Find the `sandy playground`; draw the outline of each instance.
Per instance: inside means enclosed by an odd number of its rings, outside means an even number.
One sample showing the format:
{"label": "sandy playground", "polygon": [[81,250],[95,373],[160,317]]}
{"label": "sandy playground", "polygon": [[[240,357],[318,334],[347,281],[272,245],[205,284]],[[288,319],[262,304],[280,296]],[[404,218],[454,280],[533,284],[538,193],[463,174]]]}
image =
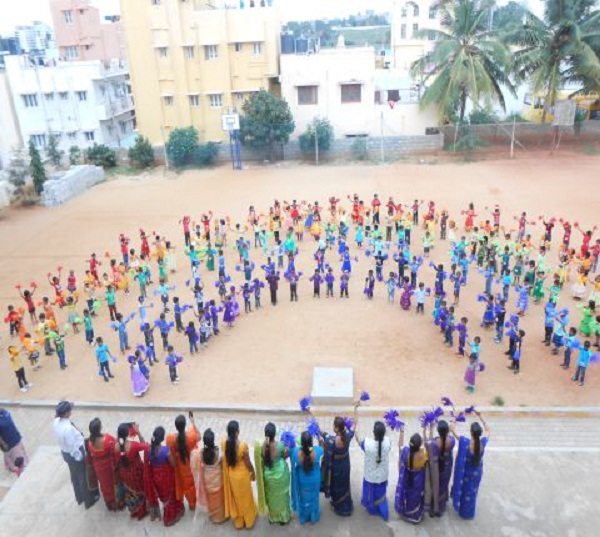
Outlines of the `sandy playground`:
{"label": "sandy playground", "polygon": [[[425,319],[400,309],[398,292],[395,305],[388,305],[384,283],[376,285],[374,301],[368,301],[362,293],[364,278],[373,261],[362,256],[353,268],[349,300],[314,298],[308,276],[314,270],[312,237],[305,235],[296,266],[305,273],[299,284],[299,303],[289,303],[289,285],[282,278],[277,308],[269,304],[268,289],[264,289],[262,310],[238,317],[233,330],[224,329],[199,356],[189,357],[185,335],[173,333],[170,338],[184,358],[178,387],[170,384],[166,365],[155,366],[144,401],[267,404],[293,405],[311,389],[313,366],[354,366],[357,386],[368,390],[377,406],[432,404],[444,394],[461,403],[486,405],[499,395],[507,405],[596,405],[600,400],[600,367],[590,367],[585,387],[580,389],[558,365],[563,358],[554,356],[540,343],[543,337],[543,305],[532,305],[521,325],[526,331],[520,376],[507,369],[506,344],[495,346],[492,333],[479,328],[484,306],[475,299],[484,287],[483,277],[473,268],[456,314],[470,318],[470,336],[482,335],[482,360],[487,365],[472,396],[465,391],[463,380],[466,361],[444,346],[439,329],[431,323],[432,298],[426,305]],[[171,295],[191,303],[192,295],[184,283],[189,277],[189,264],[183,252],[183,233],[177,221],[185,214],[197,217],[211,209],[217,217],[230,215],[232,223],[244,221],[250,204],[266,212],[274,199],[319,201],[323,206],[331,194],[344,199],[356,191],[367,203],[376,192],[384,203],[391,194],[395,201],[435,200],[438,210],[444,208],[462,225],[461,211],[472,200],[480,215],[495,203],[501,204],[503,224],[523,210],[536,219],[538,215],[565,217],[587,229],[600,222],[599,157],[563,154],[553,158],[541,153],[526,158],[465,164],[396,163],[392,165],[314,166],[287,164],[265,167],[254,165],[240,172],[224,166],[217,169],[174,174],[161,170],[141,176],[111,179],[57,209],[33,208],[10,211],[0,223],[0,307],[4,314],[7,304],[23,305],[13,285],[40,282],[37,299],[53,293],[44,276],[59,265],[77,270],[79,286],[91,251],[102,257],[107,250],[119,259],[118,234],[123,232],[133,239],[131,246],[139,250],[139,228],[160,233],[176,244],[178,271],[169,281],[179,286]],[[0,342],[0,398],[133,402],[127,361],[123,355],[113,367],[117,379],[107,384],[98,376],[93,349],[86,346],[83,333],[68,336],[66,350],[69,368],[61,372],[56,358],[42,358],[42,369],[34,373],[26,363],[27,377],[35,385],[27,394],[20,393],[7,356],[8,326],[3,325]],[[118,336],[110,329],[106,306],[95,320],[95,334],[104,336],[114,353],[118,353]],[[125,314],[137,310],[137,284],[128,297],[118,294],[117,306]],[[559,306],[572,308],[572,323],[578,325],[580,317],[567,285],[561,294]],[[216,297],[215,283],[218,274],[201,269],[207,297]],[[448,244],[437,240],[431,259],[448,264]],[[233,271],[238,257],[231,247],[227,250],[227,269],[239,285],[243,274]],[[135,319],[129,326],[131,344],[144,342]],[[433,288],[434,272],[424,264],[418,278]],[[554,247],[548,256],[549,266],[555,266],[560,230],[555,228]],[[259,250],[250,250],[258,268],[264,261]],[[340,275],[337,254],[330,252],[327,257]],[[516,293],[512,290],[507,315],[515,311]],[[572,245],[578,248],[582,236],[574,230]],[[414,243],[421,252],[421,228]],[[351,249],[356,254],[352,228],[349,234]],[[543,232],[540,225],[530,228],[536,236]],[[387,261],[384,275],[397,266]],[[56,308],[59,321],[67,315]],[[150,318],[159,314],[155,307]]]}

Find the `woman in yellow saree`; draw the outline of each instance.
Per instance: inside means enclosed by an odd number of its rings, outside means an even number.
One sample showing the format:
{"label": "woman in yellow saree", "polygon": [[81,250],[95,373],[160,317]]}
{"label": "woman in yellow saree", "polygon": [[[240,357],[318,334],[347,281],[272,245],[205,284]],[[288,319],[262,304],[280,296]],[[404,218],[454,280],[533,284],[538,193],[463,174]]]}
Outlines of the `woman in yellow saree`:
{"label": "woman in yellow saree", "polygon": [[248,447],[247,443],[239,441],[239,425],[237,421],[230,421],[227,427],[227,438],[222,440],[222,449],[225,454],[225,458],[223,466],[223,474],[225,515],[231,518],[236,529],[253,528],[257,515],[257,507],[254,500],[251,482],[255,480],[254,468],[250,460]]}
{"label": "woman in yellow saree", "polygon": [[203,450],[198,446],[191,452],[191,467],[196,486],[197,511],[206,511],[211,521],[218,524],[226,520],[225,509],[223,479],[222,459],[219,448],[215,446],[214,433],[210,428],[203,433]]}

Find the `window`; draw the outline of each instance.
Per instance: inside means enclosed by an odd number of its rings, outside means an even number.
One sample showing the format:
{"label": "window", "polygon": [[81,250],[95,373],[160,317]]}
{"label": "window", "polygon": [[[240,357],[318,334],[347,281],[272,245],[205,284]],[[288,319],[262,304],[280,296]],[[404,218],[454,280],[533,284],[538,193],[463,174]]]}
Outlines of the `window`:
{"label": "window", "polygon": [[174,103],[174,97],[172,96],[164,96],[163,99],[165,105],[168,106],[172,106]]}
{"label": "window", "polygon": [[218,46],[216,45],[206,45],[205,47],[204,45],[205,59],[208,60],[213,60],[218,58]]}
{"label": "window", "polygon": [[374,100],[375,104],[382,104],[382,100],[381,93],[383,93],[379,90],[376,90],[374,93]]}
{"label": "window", "polygon": [[235,48],[235,52],[239,52],[237,53],[243,52],[243,44],[241,43],[235,43],[234,48]]}
{"label": "window", "polygon": [[245,100],[245,94],[242,92],[234,92],[234,97],[236,101],[241,103],[242,102]]}
{"label": "window", "polygon": [[419,30],[419,27],[418,23],[414,23],[412,29],[412,37],[415,38],[417,37],[417,34]]}
{"label": "window", "polygon": [[123,135],[127,134],[127,126],[128,122],[124,121],[120,121],[119,124],[120,130]]}
{"label": "window", "polygon": [[75,91],[76,95],[79,101],[87,101],[87,91]]}
{"label": "window", "polygon": [[406,8],[402,8],[401,12],[401,16],[402,18],[406,18],[407,14]]}
{"label": "window", "polygon": [[67,10],[63,12],[64,20],[66,24],[73,24],[73,22],[72,11],[68,10]]}
{"label": "window", "polygon": [[60,100],[68,100],[68,92],[59,92],[59,96]]}
{"label": "window", "polygon": [[211,109],[212,108],[219,108],[223,106],[222,99],[222,94],[211,94],[213,95],[209,95],[209,100]]}
{"label": "window", "polygon": [[402,24],[401,27],[401,39],[406,39],[406,24]]}
{"label": "window", "polygon": [[341,103],[361,103],[361,89],[362,89],[360,84],[343,84],[341,87]]}
{"label": "window", "polygon": [[109,125],[108,128],[108,133],[111,137],[113,135],[114,131],[114,127],[111,125]]}
{"label": "window", "polygon": [[435,32],[432,30],[428,30],[427,35],[428,33],[428,40],[432,41],[435,40]]}
{"label": "window", "polygon": [[77,135],[77,132],[75,131],[71,132],[68,132],[67,135],[68,139],[72,140],[76,139]]}
{"label": "window", "polygon": [[194,46],[184,46],[184,51],[186,59],[190,60],[194,59],[195,55]]}
{"label": "window", "polygon": [[51,93],[45,93],[44,96],[46,101],[53,101],[54,99],[54,93],[50,92]]}
{"label": "window", "polygon": [[298,90],[298,105],[309,105],[318,103],[318,86],[300,86],[296,89]]}
{"label": "window", "polygon": [[28,108],[31,107],[37,107],[38,105],[37,94],[23,94],[22,97],[24,104],[24,106]]}
{"label": "window", "polygon": [[254,42],[253,45],[253,55],[257,56],[262,54],[262,43],[260,42]]}
{"label": "window", "polygon": [[159,47],[157,48],[160,59],[161,58],[167,58],[168,54],[168,48],[166,47]]}
{"label": "window", "polygon": [[387,95],[388,102],[393,102],[395,103],[401,100],[400,97],[400,91],[398,90],[388,90]]}
{"label": "window", "polygon": [[419,17],[419,13],[420,14],[418,5],[414,4],[413,7],[413,16],[415,17]]}
{"label": "window", "polygon": [[35,135],[31,135],[30,138],[36,147],[41,148],[45,147],[46,145],[46,138],[45,134],[37,134]]}
{"label": "window", "polygon": [[194,107],[198,107],[199,105],[199,96],[197,95],[188,95],[190,106]]}
{"label": "window", "polygon": [[79,54],[77,46],[68,46],[63,49],[65,55],[67,59],[75,59],[79,57]]}
{"label": "window", "polygon": [[437,17],[438,8],[437,5],[432,5],[429,9],[429,19],[436,19]]}
{"label": "window", "polygon": [[151,5],[156,6],[160,6],[161,2],[160,0],[151,0]]}
{"label": "window", "polygon": [[84,136],[86,141],[94,141],[95,139],[95,132],[93,131],[84,131]]}

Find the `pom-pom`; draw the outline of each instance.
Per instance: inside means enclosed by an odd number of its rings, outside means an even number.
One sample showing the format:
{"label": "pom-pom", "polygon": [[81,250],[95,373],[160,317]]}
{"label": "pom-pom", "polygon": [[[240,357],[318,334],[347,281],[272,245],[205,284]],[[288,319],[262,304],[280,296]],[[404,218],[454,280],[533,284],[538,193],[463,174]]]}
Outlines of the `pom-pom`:
{"label": "pom-pom", "polygon": [[462,412],[455,416],[455,421],[458,422],[465,422],[466,420],[466,418],[463,412]]}
{"label": "pom-pom", "polygon": [[293,449],[296,445],[296,439],[294,434],[292,431],[286,430],[288,431],[283,431],[280,437],[280,441],[289,449]]}
{"label": "pom-pom", "polygon": [[360,395],[360,400],[361,402],[365,402],[370,400],[370,396],[369,393],[363,390]]}
{"label": "pom-pom", "polygon": [[445,396],[441,398],[441,401],[444,406],[454,406],[453,402],[451,401],[449,397],[445,397]]}
{"label": "pom-pom", "polygon": [[439,406],[435,408],[433,412],[434,420],[437,422],[444,414],[444,410],[440,407]]}
{"label": "pom-pom", "polygon": [[37,283],[35,281],[31,281],[33,282],[30,282],[30,287],[35,288],[37,288]]}
{"label": "pom-pom", "polygon": [[300,406],[302,412],[307,412],[310,407],[312,403],[312,398],[309,396],[307,396],[302,398],[299,402]]}
{"label": "pom-pom", "polygon": [[311,436],[315,437],[319,437],[320,435],[320,429],[318,424],[315,419],[312,419],[308,422],[307,426],[307,430]]}
{"label": "pom-pom", "polygon": [[470,406],[466,408],[465,407],[464,413],[468,415],[473,413],[475,412],[475,408],[474,406]]}
{"label": "pom-pom", "polygon": [[132,365],[137,362],[137,357],[133,355],[129,355],[127,359],[128,363]]}
{"label": "pom-pom", "polygon": [[353,420],[349,417],[344,417],[344,421],[345,427],[347,430],[351,430],[354,425],[354,424]]}
{"label": "pom-pom", "polygon": [[393,431],[400,430],[404,430],[404,423],[398,419],[399,414],[397,410],[391,409],[383,415],[383,417],[388,427]]}
{"label": "pom-pom", "polygon": [[485,364],[483,363],[479,363],[479,372],[483,372],[485,369]]}
{"label": "pom-pom", "polygon": [[20,284],[16,284],[15,287],[18,291],[19,290],[22,288],[22,285]]}

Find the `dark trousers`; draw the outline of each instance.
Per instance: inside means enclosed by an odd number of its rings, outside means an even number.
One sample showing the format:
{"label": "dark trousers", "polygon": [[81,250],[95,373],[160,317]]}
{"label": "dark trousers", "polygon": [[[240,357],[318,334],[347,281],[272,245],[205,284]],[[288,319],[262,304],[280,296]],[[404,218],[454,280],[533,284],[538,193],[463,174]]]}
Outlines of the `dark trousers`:
{"label": "dark trousers", "polygon": [[573,378],[574,381],[580,381],[582,385],[583,384],[585,379],[586,369],[586,367],[579,365],[578,364],[575,374]]}
{"label": "dark trousers", "polygon": [[326,296],[330,296],[333,297],[333,284],[327,284],[326,291]]}
{"label": "dark trousers", "polygon": [[551,326],[545,326],[545,332],[544,343],[550,344],[551,342],[552,335],[553,331],[553,327]]}
{"label": "dark trousers", "polygon": [[248,300],[244,300],[244,302],[245,312],[247,313],[252,311],[251,306],[251,304],[250,299],[246,299]]}
{"label": "dark trousers", "polygon": [[[91,479],[86,479],[86,475],[85,464],[83,460],[79,461],[75,460],[69,453],[61,452],[63,459],[67,464],[69,469],[71,481],[73,488],[76,500],[79,505],[84,504],[86,509],[92,506],[99,498],[97,481],[94,474],[93,483]],[[81,448],[82,456],[84,456],[83,446]]]}
{"label": "dark trousers", "polygon": [[25,377],[25,370],[22,366],[19,370],[15,371],[15,375],[16,375],[18,381],[19,387],[20,388],[26,387],[28,383]]}
{"label": "dark trousers", "polygon": [[169,346],[168,337],[168,333],[161,333],[161,337],[163,346],[163,350],[167,350],[168,346]]}
{"label": "dark trousers", "polygon": [[173,382],[177,380],[177,369],[178,368],[169,366],[169,373],[171,382]]}
{"label": "dark trousers", "polygon": [[100,366],[100,371],[105,378],[106,379],[113,376],[110,370],[110,366],[108,361],[104,362],[102,362],[98,365]]}
{"label": "dark trousers", "polygon": [[570,365],[571,356],[572,352],[570,348],[566,348],[564,354],[564,360],[562,366],[568,368]]}
{"label": "dark trousers", "polygon": [[520,359],[516,359],[512,358],[512,366],[513,370],[518,371],[520,371]]}
{"label": "dark trousers", "polygon": [[343,297],[349,298],[348,297],[348,287],[343,287],[345,288],[341,288],[340,294],[340,298]]}
{"label": "dark trousers", "polygon": [[271,289],[270,292],[272,306],[277,304],[277,290],[275,289]]}
{"label": "dark trousers", "polygon": [[111,321],[116,321],[116,313],[117,315],[116,305],[114,304],[112,305],[108,305],[109,312]]}
{"label": "dark trousers", "polygon": [[297,286],[296,284],[292,284],[294,285],[290,285],[290,300],[293,301],[298,301]]}
{"label": "dark trousers", "polygon": [[424,303],[417,303],[416,309],[416,313],[424,314]]}

